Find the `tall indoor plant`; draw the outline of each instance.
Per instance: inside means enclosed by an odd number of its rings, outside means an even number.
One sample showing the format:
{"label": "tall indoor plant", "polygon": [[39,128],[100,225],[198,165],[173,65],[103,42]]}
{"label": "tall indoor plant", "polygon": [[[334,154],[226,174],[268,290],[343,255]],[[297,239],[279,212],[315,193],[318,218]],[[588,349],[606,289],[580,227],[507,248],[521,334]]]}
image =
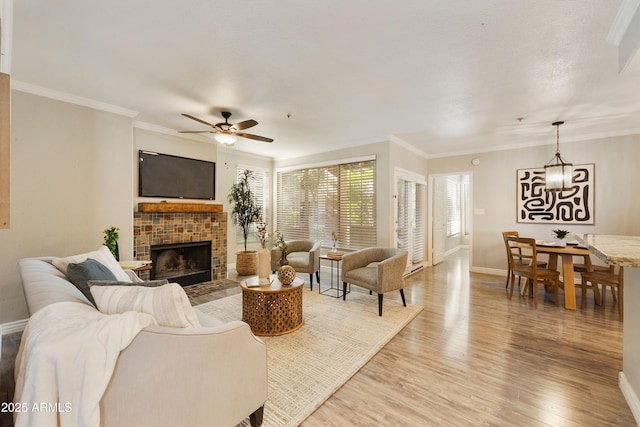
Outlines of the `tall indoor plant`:
{"label": "tall indoor plant", "polygon": [[231,205],[231,214],[233,223],[242,229],[244,245],[244,251],[238,251],[236,255],[236,269],[239,275],[249,275],[256,274],[257,270],[257,251],[247,251],[247,241],[251,226],[262,214],[261,208],[257,203],[249,184],[252,176],[252,172],[245,169],[238,179],[237,183],[233,184],[228,195],[228,200]]}

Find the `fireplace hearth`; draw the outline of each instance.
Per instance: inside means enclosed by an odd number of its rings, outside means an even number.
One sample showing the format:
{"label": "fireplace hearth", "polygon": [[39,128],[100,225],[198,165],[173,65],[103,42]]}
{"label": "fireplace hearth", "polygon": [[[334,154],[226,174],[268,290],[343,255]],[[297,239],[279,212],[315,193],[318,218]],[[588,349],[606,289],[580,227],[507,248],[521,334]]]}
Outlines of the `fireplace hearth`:
{"label": "fireplace hearth", "polygon": [[194,242],[163,245],[151,245],[151,258],[152,262],[151,279],[166,279],[184,286],[202,282],[211,281],[211,241],[206,241],[202,242]]}

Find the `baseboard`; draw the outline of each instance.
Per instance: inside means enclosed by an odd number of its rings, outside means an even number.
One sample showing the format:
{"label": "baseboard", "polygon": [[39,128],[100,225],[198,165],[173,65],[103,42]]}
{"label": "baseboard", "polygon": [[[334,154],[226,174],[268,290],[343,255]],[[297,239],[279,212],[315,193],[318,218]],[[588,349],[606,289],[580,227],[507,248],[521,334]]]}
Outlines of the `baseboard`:
{"label": "baseboard", "polygon": [[619,372],[619,386],[631,410],[635,420],[638,425],[640,425],[640,401],[637,395],[627,380],[624,372]]}
{"label": "baseboard", "polygon": [[20,320],[2,324],[0,326],[0,331],[2,336],[7,335],[14,333],[22,332],[26,326],[28,319]]}
{"label": "baseboard", "polygon": [[406,269],[403,275],[403,279],[411,275],[420,271],[424,268],[424,263],[417,263]]}
{"label": "baseboard", "polygon": [[506,270],[490,268],[480,267],[475,267],[471,266],[470,268],[470,272],[477,273],[492,275],[507,277],[507,272]]}

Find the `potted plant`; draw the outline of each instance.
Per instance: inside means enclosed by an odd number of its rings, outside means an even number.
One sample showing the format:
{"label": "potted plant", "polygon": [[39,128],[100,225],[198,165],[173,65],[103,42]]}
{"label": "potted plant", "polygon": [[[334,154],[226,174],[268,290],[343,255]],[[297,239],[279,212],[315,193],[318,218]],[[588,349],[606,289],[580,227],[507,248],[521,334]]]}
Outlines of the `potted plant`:
{"label": "potted plant", "polygon": [[104,235],[103,238],[104,242],[103,245],[107,247],[113,255],[116,260],[119,261],[119,249],[118,245],[119,233],[120,230],[119,227],[112,226],[107,228],[103,231]]}
{"label": "potted plant", "polygon": [[566,238],[569,233],[569,231],[561,229],[556,229],[558,230],[552,230],[555,236],[558,240],[562,240]]}
{"label": "potted plant", "polygon": [[239,178],[237,183],[233,184],[228,195],[228,200],[231,205],[231,215],[233,223],[242,229],[244,244],[244,251],[238,251],[236,255],[236,269],[239,275],[251,275],[256,274],[258,265],[257,256],[257,251],[247,251],[247,242],[251,226],[257,219],[261,217],[261,207],[257,205],[255,198],[249,184],[252,174],[251,170],[244,170]]}

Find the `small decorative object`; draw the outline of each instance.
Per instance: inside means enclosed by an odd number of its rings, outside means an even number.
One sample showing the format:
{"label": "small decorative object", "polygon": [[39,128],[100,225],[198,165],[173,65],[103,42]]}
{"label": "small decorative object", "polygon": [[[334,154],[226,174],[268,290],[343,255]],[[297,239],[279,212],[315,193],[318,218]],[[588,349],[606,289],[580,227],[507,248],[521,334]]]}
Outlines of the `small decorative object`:
{"label": "small decorative object", "polygon": [[112,226],[107,228],[103,231],[104,235],[104,241],[103,245],[107,247],[113,255],[118,262],[119,260],[119,249],[118,244],[119,234],[120,228],[118,227]]}
{"label": "small decorative object", "polygon": [[247,251],[247,241],[250,228],[257,218],[261,217],[261,209],[256,200],[250,187],[250,180],[253,173],[249,170],[244,170],[238,180],[236,184],[233,184],[228,195],[228,200],[232,207],[231,212],[231,216],[234,224],[239,226],[242,230],[244,242],[244,251],[239,251],[236,255],[236,271],[241,275],[249,275],[256,274],[258,267],[257,251]]}
{"label": "small decorative object", "polygon": [[289,265],[284,265],[279,268],[277,275],[279,281],[284,285],[290,285],[294,281],[296,273],[294,268]]}
{"label": "small decorative object", "polygon": [[270,282],[269,276],[270,272],[270,264],[271,252],[266,247],[266,242],[269,235],[266,224],[261,217],[256,220],[257,234],[261,244],[261,248],[258,252],[258,269],[259,285],[268,285]]}
{"label": "small decorative object", "polygon": [[333,240],[332,252],[337,252],[337,246],[338,236],[335,231],[333,232],[332,233],[332,242]]}
{"label": "small decorative object", "polygon": [[287,257],[286,259],[287,254],[287,250],[288,246],[284,239],[284,237],[282,233],[277,230],[274,233],[274,245],[278,247],[279,248],[281,252],[281,256],[280,265],[283,266],[288,264]]}

